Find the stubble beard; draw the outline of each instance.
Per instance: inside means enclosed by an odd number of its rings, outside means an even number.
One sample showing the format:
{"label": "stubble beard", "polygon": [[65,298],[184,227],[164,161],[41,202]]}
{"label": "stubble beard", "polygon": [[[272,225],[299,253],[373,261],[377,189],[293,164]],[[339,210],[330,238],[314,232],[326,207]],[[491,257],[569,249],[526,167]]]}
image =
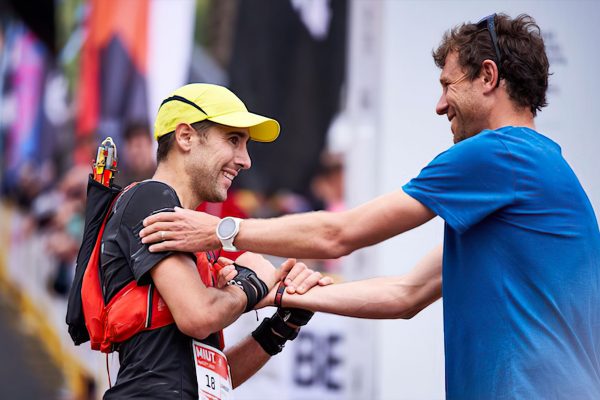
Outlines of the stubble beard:
{"label": "stubble beard", "polygon": [[454,135],[454,144],[456,144],[474,136],[478,134],[481,131],[471,132],[472,133],[466,132],[463,128],[458,134]]}
{"label": "stubble beard", "polygon": [[453,136],[453,140],[454,144],[456,144],[463,140],[467,138],[463,125],[459,119],[458,115],[453,118],[452,124],[454,124],[454,129],[451,128]]}
{"label": "stubble beard", "polygon": [[463,110],[460,116],[458,115],[455,116],[456,120],[456,132],[453,132],[453,139],[455,144],[460,142],[476,135],[483,129],[479,129],[476,125],[481,125],[477,120],[478,114],[481,112],[477,106],[471,104],[471,105],[463,107]]}
{"label": "stubble beard", "polygon": [[190,178],[191,191],[196,197],[199,202],[211,202],[216,203],[225,201],[227,197],[227,193],[222,194],[218,187],[220,170],[216,175],[212,173],[207,173],[206,169],[205,169],[200,166],[195,168],[190,165],[186,170],[186,172]]}
{"label": "stubble beard", "polygon": [[464,131],[460,131],[460,132],[453,135],[453,140],[454,144],[456,144],[464,140],[468,137],[466,133]]}
{"label": "stubble beard", "polygon": [[227,197],[227,193],[223,194],[218,187],[218,176],[202,177],[198,175],[195,175],[192,180],[192,184],[197,197],[202,201],[211,202],[216,203],[225,201]]}

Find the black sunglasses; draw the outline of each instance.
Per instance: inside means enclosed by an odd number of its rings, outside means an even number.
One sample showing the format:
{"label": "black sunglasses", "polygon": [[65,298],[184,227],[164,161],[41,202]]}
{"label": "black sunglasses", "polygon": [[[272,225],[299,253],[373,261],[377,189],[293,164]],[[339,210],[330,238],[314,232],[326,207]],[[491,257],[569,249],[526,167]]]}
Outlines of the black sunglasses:
{"label": "black sunglasses", "polygon": [[498,71],[499,77],[497,81],[496,87],[500,86],[499,85],[501,73],[501,55],[500,50],[498,45],[497,36],[495,28],[495,21],[496,13],[495,13],[480,20],[476,25],[477,28],[481,30],[487,29],[491,38],[495,50],[496,56],[496,63]]}

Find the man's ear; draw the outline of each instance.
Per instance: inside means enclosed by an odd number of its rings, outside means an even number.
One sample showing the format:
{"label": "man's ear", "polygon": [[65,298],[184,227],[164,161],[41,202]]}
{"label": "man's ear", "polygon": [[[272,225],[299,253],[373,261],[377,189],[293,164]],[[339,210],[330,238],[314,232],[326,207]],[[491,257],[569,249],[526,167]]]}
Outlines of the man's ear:
{"label": "man's ear", "polygon": [[481,68],[480,75],[481,79],[482,78],[486,92],[492,90],[497,87],[496,83],[499,78],[499,72],[496,64],[491,60],[487,59],[483,61]]}
{"label": "man's ear", "polygon": [[175,140],[178,146],[183,152],[187,152],[191,150],[191,146],[192,138],[196,132],[190,125],[186,123],[181,123],[177,125],[174,133],[175,135]]}

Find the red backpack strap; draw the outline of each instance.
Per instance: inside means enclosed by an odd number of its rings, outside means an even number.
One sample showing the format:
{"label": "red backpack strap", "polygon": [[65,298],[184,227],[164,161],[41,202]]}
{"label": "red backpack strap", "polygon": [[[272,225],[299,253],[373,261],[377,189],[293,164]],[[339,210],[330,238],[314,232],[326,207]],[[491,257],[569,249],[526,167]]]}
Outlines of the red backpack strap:
{"label": "red backpack strap", "polygon": [[148,308],[150,312],[147,318],[147,324],[145,330],[155,329],[174,323],[174,319],[167,305],[156,288],[154,284],[150,284],[148,289],[149,303],[150,307]]}

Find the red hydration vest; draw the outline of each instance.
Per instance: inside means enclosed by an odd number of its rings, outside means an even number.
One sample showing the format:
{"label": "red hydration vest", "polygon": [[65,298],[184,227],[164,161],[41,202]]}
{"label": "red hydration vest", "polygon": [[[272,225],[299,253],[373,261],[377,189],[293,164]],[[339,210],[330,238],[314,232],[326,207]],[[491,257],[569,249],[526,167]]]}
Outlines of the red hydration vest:
{"label": "red hydration vest", "polygon": [[[132,281],[115,294],[108,304],[105,304],[99,275],[101,242],[106,223],[115,203],[125,189],[113,201],[101,225],[97,239],[85,271],[82,284],[81,295],[85,322],[89,335],[92,349],[107,353],[114,351],[115,345],[128,339],[140,332],[160,328],[175,322],[166,304],[153,284],[138,286],[136,280]],[[204,284],[208,287],[213,286],[216,279],[216,272],[211,262],[205,252],[197,253],[197,268]],[[218,331],[220,347],[222,350],[224,346],[222,331]]]}

